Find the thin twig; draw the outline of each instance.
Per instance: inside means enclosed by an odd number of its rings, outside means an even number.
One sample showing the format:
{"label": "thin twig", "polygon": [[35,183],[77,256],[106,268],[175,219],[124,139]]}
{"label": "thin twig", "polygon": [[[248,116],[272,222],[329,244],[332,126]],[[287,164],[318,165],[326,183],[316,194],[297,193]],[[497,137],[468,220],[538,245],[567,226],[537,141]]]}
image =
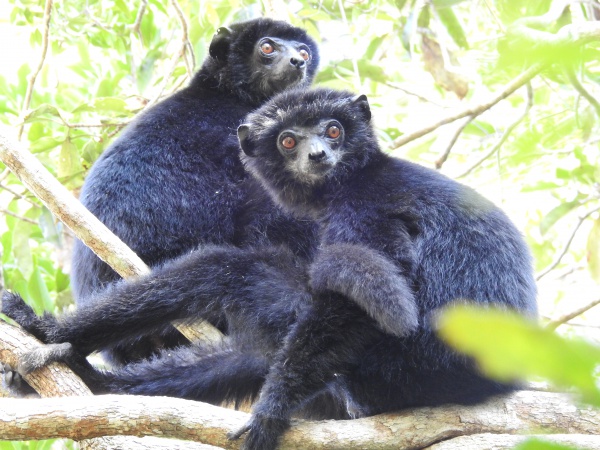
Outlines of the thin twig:
{"label": "thin twig", "polygon": [[544,64],[535,64],[506,85],[502,90],[489,100],[481,104],[468,107],[457,113],[442,119],[434,123],[412,133],[404,135],[394,140],[390,149],[394,150],[437,129],[442,126],[468,116],[478,116],[509,96],[522,86],[527,83],[539,73],[544,68]]}
{"label": "thin twig", "polygon": [[82,123],[70,123],[65,121],[63,124],[69,128],[100,128],[119,127],[123,127],[129,123],[129,121],[116,123],[88,123],[90,124]]}
{"label": "thin twig", "polygon": [[[352,62],[355,79],[354,85],[356,90],[360,92],[361,84],[361,80],[357,60],[355,56],[356,52],[353,52],[353,55],[351,59]],[[342,0],[338,0],[338,5],[342,18],[342,20],[346,28],[348,33],[352,38],[352,42],[354,42],[354,38],[351,32],[350,26],[346,16],[345,9]]]}
{"label": "thin twig", "polygon": [[389,87],[394,89],[399,90],[407,94],[415,97],[424,102],[430,103],[438,107],[443,108],[447,108],[450,106],[445,106],[436,102],[417,93],[403,87],[390,82],[385,81],[387,82],[383,82],[383,84]]}
{"label": "thin twig", "polygon": [[[185,17],[177,1],[178,0],[171,0],[171,3],[176,11],[183,31],[182,42],[183,47],[182,51],[188,74],[188,78],[192,78],[194,70],[195,64],[195,58],[192,45],[189,39],[188,29],[188,25]],[[190,60],[185,57],[186,49]]]}
{"label": "thin twig", "polygon": [[530,83],[527,83],[527,101],[526,106],[522,114],[512,123],[508,126],[499,141],[494,145],[490,151],[489,151],[475,163],[463,173],[454,178],[457,179],[465,177],[482,164],[490,157],[494,155],[501,147],[515,128],[522,122],[529,112],[533,103],[533,91]]}
{"label": "thin twig", "polygon": [[588,101],[595,110],[600,119],[600,104],[596,98],[590,94],[579,80],[574,72],[573,68],[569,67],[565,69],[565,71],[569,80],[578,93]]}
{"label": "thin twig", "polygon": [[27,202],[33,206],[39,208],[40,206],[22,194],[19,193],[4,185],[0,184],[0,189],[2,189],[8,192],[14,196],[14,197]]}
{"label": "thin twig", "polygon": [[559,326],[568,322],[572,319],[584,313],[590,309],[600,304],[600,298],[591,302],[586,305],[575,310],[562,316],[557,319],[553,320],[546,324],[546,328],[550,330],[554,330],[559,327]]}
{"label": "thin twig", "polygon": [[[21,113],[21,117],[23,118],[27,112],[30,106],[34,86],[37,78],[44,64],[48,48],[51,12],[53,0],[46,0],[43,21],[44,19],[44,27],[42,35],[42,52],[37,66],[33,73],[29,76],[27,88],[25,97]],[[17,137],[19,141],[21,139],[25,124],[23,120],[19,127]]]}
{"label": "thin twig", "polygon": [[469,116],[456,130],[448,144],[445,150],[439,158],[435,162],[435,168],[439,170],[443,165],[446,161],[452,149],[465,127],[474,120],[475,116]]}
{"label": "thin twig", "polygon": [[147,7],[147,0],[141,0],[139,8],[136,17],[135,22],[131,25],[131,29],[133,33],[137,34],[140,39],[142,38],[140,29],[141,23]]}
{"label": "thin twig", "polygon": [[189,41],[187,33],[187,23],[179,6],[176,0],[171,0],[171,2],[177,12],[179,18],[183,29],[182,44],[180,47],[179,51],[174,54],[171,60],[171,65],[169,70],[166,75],[165,75],[158,92],[147,104],[144,109],[146,109],[152,106],[160,100],[172,75],[174,72],[180,59],[183,57],[188,72],[188,76],[192,77],[193,73],[190,73],[190,67],[189,63],[185,57],[186,49],[190,50],[188,47]]}
{"label": "thin twig", "polygon": [[573,230],[569,238],[564,247],[560,253],[556,258],[549,266],[536,276],[536,280],[538,281],[552,271],[561,261],[564,256],[567,252],[575,236],[579,229],[586,219],[594,213],[600,211],[600,207],[593,209],[581,217],[579,219],[577,224]]}
{"label": "thin twig", "polygon": [[33,220],[16,214],[8,210],[1,208],[0,209],[0,213],[11,216],[17,219],[37,226],[39,223]]}

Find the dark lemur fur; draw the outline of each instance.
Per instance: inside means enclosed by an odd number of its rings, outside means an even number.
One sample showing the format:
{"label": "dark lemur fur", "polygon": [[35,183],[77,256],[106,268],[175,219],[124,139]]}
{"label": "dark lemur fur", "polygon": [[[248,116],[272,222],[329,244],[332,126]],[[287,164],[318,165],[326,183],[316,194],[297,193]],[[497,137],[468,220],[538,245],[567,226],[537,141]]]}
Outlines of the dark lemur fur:
{"label": "dark lemur fur", "polygon": [[[219,28],[211,43],[209,55],[188,86],[143,113],[130,124],[94,164],[84,184],[80,198],[83,204],[151,266],[156,266],[193,249],[200,244],[232,244],[242,246],[260,239],[279,241],[292,229],[296,235],[292,243],[298,252],[309,252],[312,245],[313,228],[306,222],[295,222],[282,215],[248,176],[239,160],[239,147],[235,131],[246,114],[272,96],[291,86],[308,86],[314,77],[319,59],[317,46],[305,31],[283,22],[262,18]],[[73,253],[72,284],[78,306],[87,305],[94,301],[93,295],[120,277],[78,240]],[[122,362],[151,353],[158,338],[121,346],[113,352],[114,360]],[[180,342],[172,332],[161,339],[168,345]]]}
{"label": "dark lemur fur", "polygon": [[280,205],[296,214],[313,218],[319,223],[321,240],[318,253],[310,268],[310,283],[314,300],[291,330],[265,382],[249,423],[232,437],[247,433],[244,449],[273,449],[296,408],[332,383],[344,389],[350,411],[358,415],[370,415],[401,408],[450,402],[471,403],[509,388],[480,377],[471,361],[452,352],[435,337],[430,319],[435,310],[458,300],[512,309],[532,318],[537,314],[536,292],[529,252],[520,234],[502,211],[470,189],[434,171],[383,154],[370,126],[371,113],[366,97],[328,90],[283,93],[249,116],[238,131],[246,165]]}
{"label": "dark lemur fur", "polygon": [[[214,402],[258,397],[250,423],[231,437],[247,433],[244,449],[274,449],[291,416],[349,418],[412,407],[452,402],[470,404],[513,388],[483,378],[468,358],[457,355],[436,338],[430,319],[438,308],[462,300],[516,310],[529,317],[536,316],[535,288],[529,254],[522,238],[505,214],[478,194],[436,172],[381,153],[371,127],[367,98],[324,89],[283,93],[249,116],[238,131],[246,167],[256,176],[279,204],[296,214],[316,221],[320,228],[320,246],[310,264],[284,248],[240,249],[228,247],[206,247],[165,265],[142,279],[117,284],[97,297],[95,303],[61,319],[36,317],[17,295],[4,294],[3,311],[45,342],[69,342],[82,354],[157,325],[160,320],[195,317],[226,321],[231,336],[219,349],[183,348],[169,356],[127,366],[113,373],[93,374],[86,380],[100,390],[156,395],[165,394]],[[26,369],[39,364],[34,355],[24,358]]]}

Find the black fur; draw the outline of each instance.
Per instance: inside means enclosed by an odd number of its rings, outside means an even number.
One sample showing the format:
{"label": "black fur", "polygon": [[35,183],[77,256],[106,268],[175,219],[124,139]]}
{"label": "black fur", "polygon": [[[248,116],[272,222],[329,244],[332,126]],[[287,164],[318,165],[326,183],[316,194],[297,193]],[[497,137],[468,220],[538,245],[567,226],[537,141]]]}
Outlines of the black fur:
{"label": "black fur", "polygon": [[[292,414],[312,418],[350,418],[417,406],[428,406],[451,402],[471,404],[513,388],[482,377],[470,360],[451,351],[435,335],[430,317],[442,306],[465,300],[517,310],[528,317],[536,316],[535,287],[529,253],[519,233],[502,211],[469,189],[436,172],[381,153],[370,125],[370,112],[366,98],[329,90],[283,93],[249,116],[239,133],[246,165],[281,205],[300,216],[308,215],[320,225],[319,252],[308,262],[282,246],[247,249],[208,247],[169,263],[145,277],[111,287],[88,306],[61,320],[36,318],[17,295],[5,294],[2,311],[46,342],[69,342],[83,354],[174,319],[197,317],[226,322],[230,335],[220,348],[187,348],[107,374],[97,385],[102,390],[156,395],[165,393],[217,403],[257,398],[250,423],[230,437],[236,438],[247,432],[244,449],[274,449]],[[282,147],[280,137],[293,136],[298,144],[291,152]],[[332,123],[340,128],[340,138],[331,138],[326,132]]]}
{"label": "black fur", "polygon": [[536,315],[536,293],[529,253],[520,235],[503,212],[471,190],[433,171],[386,155],[379,149],[370,124],[371,115],[366,97],[328,90],[283,93],[249,116],[238,132],[246,166],[282,206],[297,214],[309,215],[319,223],[321,235],[319,252],[310,270],[314,301],[293,328],[262,389],[249,424],[232,437],[248,431],[244,449],[272,449],[293,411],[305,401],[341,377],[359,414],[372,414],[410,406],[433,405],[448,402],[474,402],[509,388],[480,377],[471,362],[447,349],[433,334],[430,314],[453,302],[466,300],[513,309],[532,317]]}
{"label": "black fur", "polygon": [[[308,86],[313,79],[319,60],[317,45],[303,30],[279,21],[258,19],[218,29],[210,47],[210,54],[189,86],[146,111],[124,130],[93,166],[84,184],[80,197],[82,203],[152,267],[190,251],[200,244],[246,244],[271,233],[276,241],[288,228],[289,218],[284,217],[265,196],[251,197],[256,188],[239,161],[239,148],[235,130],[247,113],[273,95],[290,86]],[[93,295],[120,277],[79,240],[75,245],[72,268],[72,287],[78,305],[86,305],[93,301]],[[121,346],[112,356],[121,362],[147,355],[154,349],[155,338]],[[303,235],[312,236],[313,228],[305,223],[293,223],[299,234],[294,244],[303,252],[310,244],[303,243]],[[263,38],[273,39],[277,51],[268,56],[261,54],[259,44]],[[170,331],[162,336],[163,343],[168,346],[184,342]],[[298,60],[298,50],[309,50],[310,60]],[[248,204],[261,204],[249,211],[244,210]],[[252,216],[254,209],[259,209],[259,218]]]}

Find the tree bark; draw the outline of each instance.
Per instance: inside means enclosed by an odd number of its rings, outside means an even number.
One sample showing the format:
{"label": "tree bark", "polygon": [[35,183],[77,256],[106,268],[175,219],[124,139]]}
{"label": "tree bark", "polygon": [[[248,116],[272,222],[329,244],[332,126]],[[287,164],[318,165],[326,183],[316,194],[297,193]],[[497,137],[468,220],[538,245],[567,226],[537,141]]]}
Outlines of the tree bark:
{"label": "tree bark", "polygon": [[[22,147],[20,143],[9,139],[6,135],[0,134],[0,159],[23,183],[52,213],[56,217],[72,230],[77,237],[123,278],[143,274],[149,271],[148,267],[135,253],[92,214],[62,185],[47,170],[31,153]],[[212,340],[219,340],[222,334],[215,328],[206,322],[200,322],[191,326],[185,324],[175,323],[177,329],[191,341],[199,339]]]}
{"label": "tree bark", "polygon": [[[520,391],[511,395],[498,397],[475,407],[451,405],[433,408],[421,408],[355,420],[310,422],[297,420],[283,438],[281,449],[304,449],[308,448],[339,449],[449,449],[467,446],[474,448],[508,448],[529,433],[558,433],[560,442],[573,442],[591,448],[600,448],[600,415],[590,407],[576,408],[567,394],[532,391]],[[202,403],[173,398],[111,395],[52,399],[0,399],[0,437],[7,440],[26,439],[68,438],[78,440],[108,435],[151,436],[196,441],[227,449],[239,449],[239,442],[227,440],[226,433],[238,429],[248,420],[249,414]],[[544,439],[554,440],[554,434],[549,434]]]}
{"label": "tree bark", "polygon": [[[25,380],[44,398],[60,397],[69,397],[76,400],[82,396],[92,396],[91,392],[78,376],[74,373],[64,364],[53,363],[45,367],[25,376]],[[131,450],[169,449],[210,450],[217,448],[197,443],[180,443],[165,439],[149,438],[151,437],[141,439],[127,436],[110,436],[81,440],[80,445],[81,449],[100,450],[126,449]],[[0,361],[5,362],[16,368],[20,356],[26,352],[42,345],[39,341],[16,326],[11,325],[0,320]],[[5,434],[3,428],[5,419],[0,419],[3,423],[0,427],[0,440],[16,440],[20,438]],[[8,414],[12,412],[10,405],[1,405]],[[25,424],[17,421],[15,425],[19,427]],[[30,410],[30,414],[36,414],[36,410]],[[60,399],[53,398],[52,401],[60,402]],[[31,399],[23,399],[27,401]]]}

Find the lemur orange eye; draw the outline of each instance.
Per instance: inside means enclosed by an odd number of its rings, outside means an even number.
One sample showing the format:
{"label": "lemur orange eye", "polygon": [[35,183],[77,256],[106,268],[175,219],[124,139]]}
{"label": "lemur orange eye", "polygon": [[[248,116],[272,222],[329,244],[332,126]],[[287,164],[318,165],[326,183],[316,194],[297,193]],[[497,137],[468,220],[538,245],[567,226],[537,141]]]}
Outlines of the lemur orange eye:
{"label": "lemur orange eye", "polygon": [[333,125],[327,129],[327,134],[330,138],[335,139],[339,137],[341,133],[340,129],[337,126]]}
{"label": "lemur orange eye", "polygon": [[308,51],[304,49],[301,49],[299,52],[300,56],[306,61],[308,61],[310,57],[310,55]]}
{"label": "lemur orange eye", "polygon": [[261,51],[265,54],[269,54],[273,53],[274,49],[273,45],[268,42],[265,42],[261,44]]}
{"label": "lemur orange eye", "polygon": [[289,150],[294,148],[296,145],[296,141],[293,137],[289,136],[287,136],[282,139],[281,144],[283,147]]}

